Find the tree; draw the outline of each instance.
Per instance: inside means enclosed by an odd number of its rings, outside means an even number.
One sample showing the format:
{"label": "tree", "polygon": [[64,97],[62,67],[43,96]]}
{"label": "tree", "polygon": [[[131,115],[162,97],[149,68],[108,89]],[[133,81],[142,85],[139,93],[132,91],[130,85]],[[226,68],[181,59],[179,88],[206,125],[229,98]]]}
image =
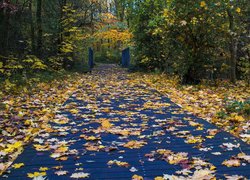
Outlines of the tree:
{"label": "tree", "polygon": [[42,38],[43,34],[42,25],[42,0],[37,0],[37,9],[36,16],[37,20],[36,18],[37,26],[37,49],[36,49],[38,57],[41,57],[42,53],[42,49],[43,45],[42,44],[43,40]]}
{"label": "tree", "polygon": [[241,69],[239,62],[240,61],[238,44],[247,44],[242,37],[247,37],[246,33],[248,25],[246,18],[249,11],[247,8],[247,1],[232,1],[226,0],[219,2],[214,0],[208,1],[197,0],[193,1],[175,0],[138,1],[134,0],[130,8],[128,17],[132,17],[131,28],[134,33],[135,45],[137,56],[137,60],[138,64],[145,67],[150,70],[158,69],[173,74],[178,74],[184,83],[193,82],[199,82],[202,78],[213,80],[217,78],[228,78],[234,83],[241,73],[236,69]]}

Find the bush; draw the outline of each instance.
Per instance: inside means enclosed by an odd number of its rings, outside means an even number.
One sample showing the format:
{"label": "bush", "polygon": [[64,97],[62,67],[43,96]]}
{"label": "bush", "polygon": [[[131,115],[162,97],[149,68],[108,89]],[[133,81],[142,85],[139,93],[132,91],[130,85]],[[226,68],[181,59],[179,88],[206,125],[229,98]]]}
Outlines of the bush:
{"label": "bush", "polygon": [[[235,1],[223,1],[219,2],[214,0],[208,1],[198,1],[176,0],[169,1],[157,0],[153,1],[143,1],[137,6],[135,6],[135,10],[133,14],[132,31],[133,29],[136,51],[136,58],[138,64],[152,71],[157,68],[170,74],[176,74],[181,78],[184,83],[193,83],[198,84],[203,79],[209,79],[213,81],[216,79],[224,79],[229,77],[233,77],[237,74],[233,71],[237,68],[244,72],[244,76],[249,75],[249,63],[244,59],[239,64],[239,57],[237,54],[237,60],[232,62],[232,51],[229,47],[233,46],[235,41],[239,42],[242,46],[246,45],[240,37],[244,37],[248,27],[246,16],[247,11],[246,7],[247,1],[243,0],[241,2]],[[229,21],[233,24],[234,27],[229,26]],[[233,20],[229,18],[233,15]]]}
{"label": "bush", "polygon": [[243,102],[241,101],[235,101],[227,103],[225,108],[228,113],[238,113],[244,115],[248,115],[246,116],[250,115],[250,100],[247,100]]}

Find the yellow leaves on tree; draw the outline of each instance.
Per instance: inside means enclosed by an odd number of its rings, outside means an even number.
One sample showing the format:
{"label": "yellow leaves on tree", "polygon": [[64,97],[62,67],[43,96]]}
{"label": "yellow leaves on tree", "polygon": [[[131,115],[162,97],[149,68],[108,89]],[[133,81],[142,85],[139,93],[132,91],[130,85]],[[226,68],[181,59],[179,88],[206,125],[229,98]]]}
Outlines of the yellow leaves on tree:
{"label": "yellow leaves on tree", "polygon": [[175,22],[175,17],[174,19],[175,15],[175,12],[170,10],[171,9],[164,9],[163,16],[164,17],[166,22],[170,24],[174,24]]}
{"label": "yellow leaves on tree", "polygon": [[3,64],[4,63],[0,62],[0,72],[3,73],[4,71],[5,70],[1,68],[3,68]]}
{"label": "yellow leaves on tree", "polygon": [[236,8],[236,12],[239,13],[241,13],[241,8],[237,7],[239,8]]}
{"label": "yellow leaves on tree", "polygon": [[[86,36],[87,38],[90,37],[90,38],[94,37],[94,43],[99,46],[100,42],[102,46],[112,46],[114,47],[119,46],[123,44],[126,45],[129,43],[133,36],[131,32],[127,29],[125,24],[122,22],[120,22],[119,21],[116,16],[115,16],[111,13],[102,13],[100,18],[101,20],[102,21],[95,25],[95,32],[92,36],[92,33],[91,36]],[[118,26],[119,22],[122,26]]]}
{"label": "yellow leaves on tree", "polygon": [[200,6],[201,7],[203,8],[206,7],[206,2],[205,1],[201,1]]}
{"label": "yellow leaves on tree", "polygon": [[102,13],[101,16],[101,21],[103,25],[107,24],[111,24],[117,22],[118,21],[116,16],[115,16],[111,13]]}
{"label": "yellow leaves on tree", "polygon": [[94,34],[94,37],[98,40],[102,39],[103,40],[107,40],[111,41],[109,43],[110,45],[114,45],[118,43],[119,41],[125,43],[129,42],[132,38],[133,37],[132,33],[131,33],[127,30],[122,31],[120,30],[114,29],[110,29],[110,30],[98,32]]}

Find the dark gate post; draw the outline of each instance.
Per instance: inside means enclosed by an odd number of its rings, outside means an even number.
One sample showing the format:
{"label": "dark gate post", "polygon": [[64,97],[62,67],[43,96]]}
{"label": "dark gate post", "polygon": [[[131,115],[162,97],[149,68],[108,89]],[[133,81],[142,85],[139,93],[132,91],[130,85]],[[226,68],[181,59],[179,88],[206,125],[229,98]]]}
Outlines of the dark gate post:
{"label": "dark gate post", "polygon": [[89,52],[88,55],[89,53],[89,58],[88,63],[90,70],[94,67],[94,58],[93,49],[91,48],[89,48]]}
{"label": "dark gate post", "polygon": [[131,49],[127,48],[123,50],[122,53],[122,67],[126,67],[125,68],[129,67],[130,63],[130,50]]}

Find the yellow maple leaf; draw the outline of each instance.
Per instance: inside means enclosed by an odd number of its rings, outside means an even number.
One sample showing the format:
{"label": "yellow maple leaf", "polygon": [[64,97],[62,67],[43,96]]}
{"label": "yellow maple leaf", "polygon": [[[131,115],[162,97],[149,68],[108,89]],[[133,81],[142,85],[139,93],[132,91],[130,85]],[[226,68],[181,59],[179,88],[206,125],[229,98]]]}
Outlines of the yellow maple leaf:
{"label": "yellow maple leaf", "polygon": [[32,124],[32,120],[26,120],[24,123],[24,125],[28,126]]}
{"label": "yellow maple leaf", "polygon": [[226,160],[222,162],[222,165],[224,165],[228,167],[239,167],[241,164],[240,160],[236,159],[229,159],[231,160]]}
{"label": "yellow maple leaf", "polygon": [[37,151],[44,151],[48,150],[48,146],[46,145],[44,146],[39,144],[35,144],[33,145]]}
{"label": "yellow maple leaf", "polygon": [[112,127],[114,125],[112,124],[107,120],[103,120],[101,124],[103,128],[107,129]]}
{"label": "yellow maple leaf", "polygon": [[244,117],[243,117],[239,115],[236,114],[238,113],[232,113],[229,118],[229,120],[237,122],[243,122],[245,120]]}
{"label": "yellow maple leaf", "polygon": [[141,176],[137,175],[133,175],[132,178],[132,180],[142,180],[145,179]]}
{"label": "yellow maple leaf", "polygon": [[40,166],[39,171],[46,171],[50,168],[46,167],[41,167]]}
{"label": "yellow maple leaf", "polygon": [[68,151],[68,147],[64,146],[62,146],[57,149],[56,150],[57,153],[63,153],[67,151]]}
{"label": "yellow maple leaf", "polygon": [[130,141],[123,145],[124,147],[132,149],[138,149],[142,147],[146,144],[148,144],[146,142],[142,141],[137,141],[134,140]]}
{"label": "yellow maple leaf", "polygon": [[104,149],[105,147],[106,146],[101,145],[97,147],[100,149]]}
{"label": "yellow maple leaf", "polygon": [[216,167],[212,165],[210,168],[211,171],[216,169]]}
{"label": "yellow maple leaf", "polygon": [[236,115],[235,118],[236,121],[244,121],[245,119],[241,116]]}
{"label": "yellow maple leaf", "polygon": [[195,137],[191,136],[190,138],[189,136],[185,142],[189,144],[201,143],[203,140],[200,136]]}
{"label": "yellow maple leaf", "polygon": [[203,127],[199,127],[195,130],[199,130],[200,131],[204,129]]}
{"label": "yellow maple leaf", "polygon": [[241,13],[241,8],[237,7],[239,8],[236,8],[236,12],[239,13]]}
{"label": "yellow maple leaf", "polygon": [[6,149],[4,149],[4,152],[9,153],[14,151],[14,150],[19,148],[22,147],[22,142],[20,141],[18,141],[13,144],[8,144]]}
{"label": "yellow maple leaf", "polygon": [[77,114],[79,111],[77,109],[73,109],[69,111],[73,114]]}
{"label": "yellow maple leaf", "polygon": [[46,176],[46,172],[36,172],[32,173],[27,173],[27,176],[30,178],[34,178],[40,176]]}
{"label": "yellow maple leaf", "polygon": [[91,137],[87,137],[86,140],[88,140],[93,141],[98,139],[98,138],[94,136],[89,136]]}
{"label": "yellow maple leaf", "polygon": [[153,180],[164,180],[164,178],[162,177],[155,177],[155,179]]}
{"label": "yellow maple leaf", "polygon": [[206,138],[211,139],[215,138],[213,137],[215,136],[206,136]]}
{"label": "yellow maple leaf", "polygon": [[206,2],[205,1],[201,1],[200,6],[200,7],[204,8],[202,7],[206,7]]}
{"label": "yellow maple leaf", "polygon": [[194,109],[190,106],[186,106],[185,109],[188,111],[192,112],[193,110]]}
{"label": "yellow maple leaf", "polygon": [[131,133],[127,130],[122,130],[118,133],[124,136],[127,136]]}
{"label": "yellow maple leaf", "polygon": [[15,147],[16,149],[21,147],[22,146],[22,142],[20,141],[18,141],[14,143],[13,145],[14,149]]}
{"label": "yellow maple leaf", "polygon": [[11,166],[14,167],[12,168],[18,169],[24,166],[24,163],[17,163]]}

